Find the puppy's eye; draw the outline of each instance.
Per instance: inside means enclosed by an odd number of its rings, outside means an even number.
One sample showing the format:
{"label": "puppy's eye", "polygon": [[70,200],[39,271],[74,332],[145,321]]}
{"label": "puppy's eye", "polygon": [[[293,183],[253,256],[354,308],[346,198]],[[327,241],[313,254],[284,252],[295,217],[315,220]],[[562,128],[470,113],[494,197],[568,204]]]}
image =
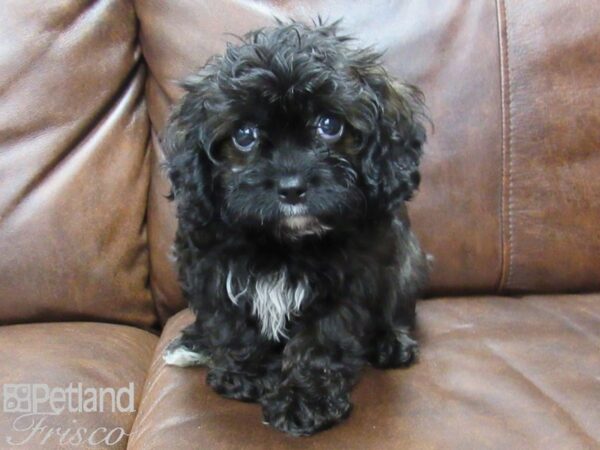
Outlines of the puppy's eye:
{"label": "puppy's eye", "polygon": [[343,133],[344,129],[344,125],[342,121],[336,117],[332,115],[323,115],[318,118],[317,123],[317,133],[319,137],[328,143],[333,143],[340,139]]}
{"label": "puppy's eye", "polygon": [[249,124],[244,124],[235,130],[232,135],[232,139],[233,143],[238,150],[246,153],[252,151],[258,142],[259,132],[257,127],[253,125]]}

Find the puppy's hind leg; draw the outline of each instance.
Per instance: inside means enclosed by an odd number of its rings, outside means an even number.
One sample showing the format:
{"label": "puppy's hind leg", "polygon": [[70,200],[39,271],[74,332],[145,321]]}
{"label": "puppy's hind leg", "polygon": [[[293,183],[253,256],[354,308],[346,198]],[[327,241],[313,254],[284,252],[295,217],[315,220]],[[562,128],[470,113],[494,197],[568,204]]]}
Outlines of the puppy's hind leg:
{"label": "puppy's hind leg", "polygon": [[199,332],[196,322],[183,330],[181,335],[174,339],[165,349],[162,356],[166,364],[179,367],[204,366],[209,364],[210,360],[210,354],[202,345],[199,338]]}
{"label": "puppy's hind leg", "polygon": [[394,330],[387,330],[379,335],[375,340],[372,352],[369,357],[369,360],[373,366],[383,369],[390,368],[408,367],[417,360],[419,352],[417,341],[411,336],[409,327],[399,327]]}
{"label": "puppy's hind leg", "polygon": [[400,235],[403,241],[404,257],[399,267],[387,272],[387,284],[386,295],[381,304],[378,323],[382,324],[375,334],[368,359],[372,365],[379,368],[389,368],[408,367],[417,360],[419,352],[417,342],[411,335],[415,325],[416,309],[416,300],[427,278],[428,266],[426,257],[411,232],[407,232]]}
{"label": "puppy's hind leg", "polygon": [[369,362],[375,367],[383,369],[390,368],[408,367],[417,360],[419,352],[417,341],[411,336],[415,323],[415,311],[416,301],[415,296],[393,291],[393,297],[387,299],[387,307],[380,312],[382,316],[376,321],[380,324],[374,334],[368,357]]}

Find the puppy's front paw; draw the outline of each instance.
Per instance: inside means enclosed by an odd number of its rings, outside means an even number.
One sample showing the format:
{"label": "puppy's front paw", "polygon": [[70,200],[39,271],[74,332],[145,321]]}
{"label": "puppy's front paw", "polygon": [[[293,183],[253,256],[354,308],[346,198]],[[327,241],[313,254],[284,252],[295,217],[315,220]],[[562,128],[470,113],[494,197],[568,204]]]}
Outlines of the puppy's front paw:
{"label": "puppy's front paw", "polygon": [[408,367],[417,360],[419,352],[417,341],[411,338],[407,332],[400,332],[395,334],[391,333],[387,333],[376,341],[373,354],[370,362],[376,367],[381,368],[389,368]]}
{"label": "puppy's front paw", "polygon": [[339,422],[349,414],[351,406],[347,393],[343,392],[334,395],[310,396],[298,389],[288,388],[281,388],[276,392],[265,396],[261,401],[263,408],[264,421],[281,431],[297,436],[310,435],[327,428]]}
{"label": "puppy's front paw", "polygon": [[169,344],[163,353],[163,359],[167,365],[170,365],[180,367],[186,367],[207,365],[210,361],[210,355],[205,351],[196,350],[182,341],[181,338],[176,338]]}
{"label": "puppy's front paw", "polygon": [[225,397],[238,400],[250,402],[256,401],[265,394],[269,388],[275,381],[268,375],[260,376],[252,374],[225,370],[217,368],[213,368],[208,373],[206,379],[207,384],[219,394]]}

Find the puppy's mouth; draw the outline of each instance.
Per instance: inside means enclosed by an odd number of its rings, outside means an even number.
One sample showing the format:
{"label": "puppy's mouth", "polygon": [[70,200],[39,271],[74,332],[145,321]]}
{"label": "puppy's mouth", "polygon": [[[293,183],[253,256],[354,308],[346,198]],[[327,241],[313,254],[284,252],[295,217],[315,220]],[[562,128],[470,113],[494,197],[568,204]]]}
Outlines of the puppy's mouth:
{"label": "puppy's mouth", "polygon": [[293,205],[283,204],[280,206],[281,218],[279,222],[282,229],[288,234],[298,237],[312,235],[319,235],[331,230],[332,228],[320,222],[319,219],[309,213],[308,208],[304,205]]}

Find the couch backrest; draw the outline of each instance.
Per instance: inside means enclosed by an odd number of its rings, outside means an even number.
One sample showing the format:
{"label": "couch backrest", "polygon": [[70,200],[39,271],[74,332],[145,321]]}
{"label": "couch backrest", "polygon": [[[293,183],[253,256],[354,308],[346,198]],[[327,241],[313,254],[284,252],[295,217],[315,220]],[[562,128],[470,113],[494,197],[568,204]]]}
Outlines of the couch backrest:
{"label": "couch backrest", "polygon": [[152,288],[163,317],[182,307],[169,255],[174,230],[173,207],[164,198],[169,189],[157,166],[163,157],[155,136],[162,130],[170,105],[183,94],[175,82],[193,72],[212,54],[222,51],[228,38],[224,32],[240,34],[252,28],[272,23],[272,17],[310,19],[319,14],[333,19],[343,17],[346,29],[368,43],[387,50],[385,59],[392,74],[423,87],[435,127],[427,147],[421,191],[410,207],[414,227],[427,250],[436,257],[431,293],[595,291],[600,285],[600,4],[595,0],[538,2],[449,0],[420,0],[357,2],[348,0],[283,2],[277,1],[183,1],[140,0],[135,3],[141,24],[142,48],[149,67],[147,98],[153,132],[153,173],[149,209],[149,234],[152,263]]}
{"label": "couch backrest", "polygon": [[[163,156],[157,141],[170,107],[182,94],[176,82],[200,67],[209,56],[224,49],[228,32],[238,34],[273,22],[271,17],[306,19],[344,17],[345,29],[386,52],[385,59],[391,73],[424,89],[435,129],[427,146],[421,191],[410,206],[414,227],[426,249],[436,257],[431,294],[468,293],[588,291],[600,288],[600,5],[596,0],[538,2],[447,0],[408,0],[359,2],[348,0],[319,0],[294,2],[237,0],[204,1],[118,0],[46,2],[13,0],[0,17],[0,205],[0,321],[6,323],[35,320],[96,319],[151,325],[156,320],[155,305],[162,320],[183,306],[169,253],[175,229],[174,208],[164,197],[170,189],[159,167]],[[147,284],[149,276],[156,305],[152,302]],[[135,13],[140,21],[140,50]],[[147,81],[143,59],[149,67]]]}
{"label": "couch backrest", "polygon": [[148,286],[148,259],[145,219],[147,193],[149,182],[148,121],[143,97],[145,70],[138,44],[135,12],[132,3],[120,0],[102,0],[91,2],[72,0],[57,2],[15,0],[3,5],[0,17],[0,211],[0,323],[87,319],[115,321],[150,327],[156,320]]}

